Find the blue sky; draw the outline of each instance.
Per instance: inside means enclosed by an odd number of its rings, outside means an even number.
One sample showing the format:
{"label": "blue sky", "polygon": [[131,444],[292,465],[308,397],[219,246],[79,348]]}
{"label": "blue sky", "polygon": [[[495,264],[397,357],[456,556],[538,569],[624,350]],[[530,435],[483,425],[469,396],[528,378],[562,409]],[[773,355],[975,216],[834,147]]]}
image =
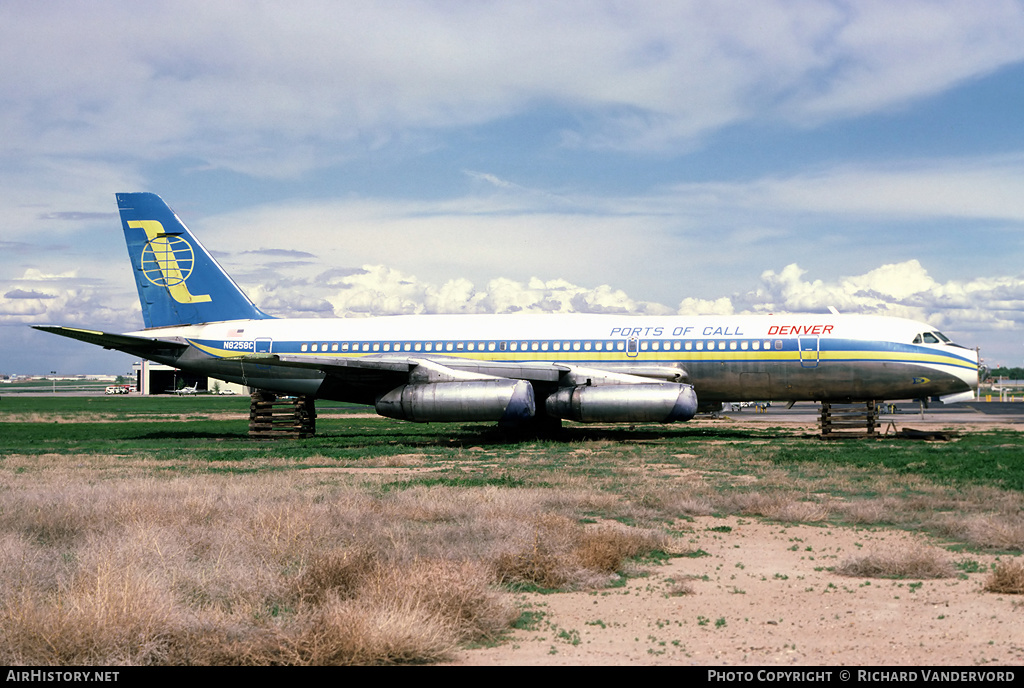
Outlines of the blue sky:
{"label": "blue sky", "polygon": [[275,315],[320,317],[404,313],[545,311],[667,313],[857,312],[897,315],[928,321],[964,345],[978,346],[989,365],[1024,365],[1024,4],[1020,2],[595,2],[29,2],[6,0],[0,10],[0,373],[118,373],[130,369],[131,358],[31,330],[29,324],[61,324],[124,332],[143,326],[112,195],[120,191],[154,191],[170,203],[262,309]]}

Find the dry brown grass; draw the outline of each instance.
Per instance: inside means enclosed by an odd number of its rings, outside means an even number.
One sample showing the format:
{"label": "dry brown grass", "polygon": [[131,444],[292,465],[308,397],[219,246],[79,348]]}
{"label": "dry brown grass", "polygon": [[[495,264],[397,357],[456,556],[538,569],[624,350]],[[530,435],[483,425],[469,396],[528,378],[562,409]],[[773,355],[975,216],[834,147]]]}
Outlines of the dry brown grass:
{"label": "dry brown grass", "polygon": [[25,480],[6,479],[0,515],[0,664],[354,664],[432,661],[449,655],[459,643],[492,639],[507,629],[519,613],[500,582],[528,579],[546,587],[582,587],[605,581],[628,558],[661,542],[648,531],[617,526],[583,527],[574,515],[607,498],[588,490],[420,487],[380,493],[378,477],[327,479],[300,471],[257,476],[118,479],[90,484],[66,479],[75,472],[59,471]]}
{"label": "dry brown grass", "polygon": [[671,597],[678,596],[686,596],[696,594],[696,591],[691,580],[683,580],[681,581],[673,581],[666,594]]}
{"label": "dry brown grass", "polygon": [[80,562],[63,555],[53,575],[46,575],[41,569],[58,563],[37,548],[24,543],[4,557],[4,574],[18,570],[24,577],[7,582],[0,607],[0,655],[10,663],[49,664],[130,664],[149,663],[160,650],[161,641],[179,622],[179,609],[160,574],[125,557],[125,552],[108,538],[100,538],[94,547],[79,552]]}
{"label": "dry brown grass", "polygon": [[721,499],[727,511],[752,516],[758,516],[782,522],[792,523],[805,522],[820,522],[828,517],[831,509],[829,504],[815,501],[807,501],[792,493],[780,491],[752,491],[732,493]]}
{"label": "dry brown grass", "polygon": [[503,584],[522,583],[533,584],[544,589],[555,589],[564,587],[569,581],[570,573],[565,563],[547,549],[538,536],[531,548],[515,552],[503,552],[496,557],[494,564],[496,578]]}
{"label": "dry brown grass", "polygon": [[[890,525],[951,538],[977,547],[1000,550],[1024,550],[1024,496],[1018,491],[982,486],[953,486],[931,482],[921,476],[901,474],[876,467],[869,469],[849,466],[802,464],[798,475],[781,469],[769,461],[752,459],[747,450],[718,445],[705,456],[689,454],[671,456],[686,459],[687,465],[675,468],[676,481],[666,482],[667,464],[631,465],[623,489],[631,504],[649,507],[650,514],[635,510],[627,515],[653,523],[665,516],[700,516],[714,514],[733,514],[762,517],[787,523],[811,523],[835,521],[865,525]],[[870,493],[871,497],[847,496]]]}
{"label": "dry brown grass", "polygon": [[981,547],[1000,550],[1024,550],[1024,513],[1018,508],[1016,513],[1000,511],[972,514],[944,514],[934,519],[933,527],[940,533]]}
{"label": "dry brown grass", "polygon": [[299,604],[321,604],[330,594],[342,600],[352,598],[367,578],[375,573],[380,565],[373,552],[363,547],[333,550],[322,554],[316,554],[301,574],[297,576],[294,585],[294,594]]}
{"label": "dry brown grass", "polygon": [[[259,474],[213,475],[184,461],[173,478],[163,463],[148,457],[25,455],[3,457],[0,488],[0,664],[359,664],[430,661],[444,656],[460,643],[496,637],[516,614],[501,584],[523,583],[551,589],[577,589],[606,584],[636,556],[667,547],[662,533],[611,523],[581,525],[580,517],[595,515],[663,527],[666,518],[714,513],[759,516],[786,522],[817,522],[828,518],[935,531],[988,547],[1024,548],[1021,494],[991,489],[956,490],[881,471],[805,468],[797,478],[765,462],[747,461],[747,450],[718,444],[704,455],[686,454],[688,466],[675,466],[654,442],[639,453],[618,442],[586,442],[570,454],[581,462],[605,462],[611,469],[598,473],[579,471],[568,458],[565,467],[544,472],[545,488],[409,486],[381,490],[383,484],[422,476],[423,454],[368,460],[330,472],[264,470],[325,463],[325,456],[302,460],[257,456],[232,464]],[[927,578],[952,572],[936,550],[923,557],[900,551],[873,554],[840,567],[847,575]],[[529,470],[546,448],[528,446],[501,461],[502,471]],[[831,498],[835,487],[872,498]],[[683,581],[671,594],[690,594],[694,588]],[[429,469],[443,473],[455,467],[437,461]],[[478,460],[480,452],[466,449],[467,458]]]}
{"label": "dry brown grass", "polygon": [[609,526],[598,527],[585,529],[573,551],[573,555],[582,567],[600,572],[611,574],[619,571],[626,560],[647,554],[655,550],[664,548],[666,539],[661,533]]}
{"label": "dry brown grass", "polygon": [[[394,601],[390,604],[363,600],[342,601],[332,597],[315,611],[298,632],[281,644],[290,657],[287,663],[309,665],[344,665],[382,663],[402,663],[435,661],[447,657],[458,640],[457,632],[428,610],[410,601]],[[264,658],[256,655],[251,663],[276,663],[272,653]]]}
{"label": "dry brown grass", "polygon": [[998,562],[989,575],[985,585],[985,591],[1004,594],[1024,594],[1024,561],[1017,560]]}
{"label": "dry brown grass", "polygon": [[665,547],[665,535],[652,531],[608,525],[585,527],[573,520],[555,513],[545,513],[532,519],[529,539],[521,540],[515,548],[501,553],[493,561],[496,578],[504,583],[525,583],[548,589],[578,589],[606,584],[622,567],[625,561]]}
{"label": "dry brown grass", "polygon": [[889,524],[894,522],[894,517],[902,512],[902,499],[895,497],[880,498],[862,499],[836,504],[835,509],[836,515],[846,522],[859,525],[874,524]]}
{"label": "dry brown grass", "polygon": [[863,556],[848,559],[835,568],[835,572],[840,575],[855,577],[878,578],[903,578],[928,579],[949,578],[956,574],[951,562],[942,550],[912,544],[873,552]]}

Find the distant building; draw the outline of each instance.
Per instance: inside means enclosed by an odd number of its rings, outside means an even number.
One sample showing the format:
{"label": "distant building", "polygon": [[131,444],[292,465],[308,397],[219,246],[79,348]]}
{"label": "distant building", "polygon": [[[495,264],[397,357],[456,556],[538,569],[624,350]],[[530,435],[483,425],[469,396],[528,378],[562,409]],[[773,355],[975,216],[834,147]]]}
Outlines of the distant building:
{"label": "distant building", "polygon": [[240,384],[222,381],[215,378],[197,376],[166,365],[145,360],[133,364],[133,371],[135,378],[134,390],[145,395],[173,393],[175,389],[195,386],[198,392],[213,392],[216,388],[220,393],[249,395],[249,388]]}

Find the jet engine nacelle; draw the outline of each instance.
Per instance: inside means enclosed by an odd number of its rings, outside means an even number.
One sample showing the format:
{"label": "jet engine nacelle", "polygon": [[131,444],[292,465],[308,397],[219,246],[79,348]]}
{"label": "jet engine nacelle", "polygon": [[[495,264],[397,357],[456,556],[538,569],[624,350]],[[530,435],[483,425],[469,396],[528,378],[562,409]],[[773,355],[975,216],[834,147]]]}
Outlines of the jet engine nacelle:
{"label": "jet engine nacelle", "polygon": [[403,385],[392,390],[380,398],[375,405],[377,413],[383,416],[404,420],[419,422],[500,421],[511,423],[531,418],[535,415],[535,400],[533,386],[527,381],[498,378],[492,379]]}
{"label": "jet engine nacelle", "polygon": [[559,418],[584,422],[662,422],[687,421],[695,415],[697,407],[697,398],[692,385],[674,383],[643,383],[637,384],[577,386],[562,389],[545,399],[546,414]]}

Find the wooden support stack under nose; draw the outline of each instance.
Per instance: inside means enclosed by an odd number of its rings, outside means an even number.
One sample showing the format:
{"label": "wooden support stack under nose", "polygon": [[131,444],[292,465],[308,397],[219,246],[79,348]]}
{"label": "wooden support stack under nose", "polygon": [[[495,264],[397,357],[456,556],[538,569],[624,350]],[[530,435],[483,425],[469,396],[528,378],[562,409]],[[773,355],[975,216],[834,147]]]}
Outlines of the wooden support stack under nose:
{"label": "wooden support stack under nose", "polygon": [[853,404],[823,402],[821,408],[821,438],[826,439],[835,439],[855,437],[877,437],[879,408],[875,400]]}

